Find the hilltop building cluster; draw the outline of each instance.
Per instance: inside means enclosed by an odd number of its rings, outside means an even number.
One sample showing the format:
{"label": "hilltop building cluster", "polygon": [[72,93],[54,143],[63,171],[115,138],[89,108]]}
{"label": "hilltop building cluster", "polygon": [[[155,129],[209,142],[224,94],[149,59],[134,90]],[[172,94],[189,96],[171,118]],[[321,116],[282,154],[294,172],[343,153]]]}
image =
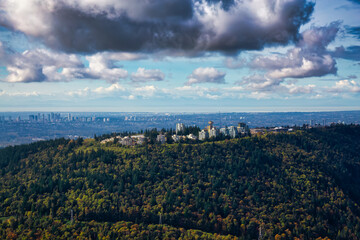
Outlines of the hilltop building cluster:
{"label": "hilltop building cluster", "polygon": [[176,134],[172,135],[172,140],[175,142],[179,142],[181,140],[187,140],[187,139],[195,141],[199,138],[197,136],[191,133],[187,135],[178,135]]}
{"label": "hilltop building cluster", "polygon": [[[181,123],[177,123],[176,126],[175,131],[171,129],[167,131],[163,130],[159,132],[154,129],[155,132],[148,134],[147,133],[130,136],[117,136],[105,139],[100,142],[103,144],[110,142],[115,143],[120,143],[121,145],[128,146],[142,145],[146,143],[158,143],[163,144],[167,143],[192,141],[221,140],[227,138],[235,138],[253,135],[261,135],[269,133],[278,134],[276,133],[293,132],[300,127],[291,127],[287,126],[283,127],[261,128],[254,128],[250,129],[246,123],[241,122],[236,126],[227,126],[219,128],[215,127],[213,121],[209,121],[207,126],[199,132],[198,126],[192,126],[188,127]],[[323,127],[327,126],[318,124],[313,126],[304,124],[303,128]]]}
{"label": "hilltop building cluster", "polygon": [[197,140],[204,141],[208,139],[214,139],[221,136],[226,137],[234,138],[239,137],[248,136],[250,132],[248,126],[244,123],[239,123],[237,127],[236,126],[232,126],[220,128],[215,127],[213,121],[209,121],[208,123],[209,125],[202,130],[198,132],[198,136],[197,136],[193,134],[185,135],[181,134],[185,131],[186,126],[182,123],[177,123],[176,126],[176,134],[172,136],[172,138],[174,142],[178,142],[182,139],[184,140],[188,139],[193,140]]}
{"label": "hilltop building cluster", "polygon": [[123,137],[119,136],[114,137],[103,140],[100,142],[103,144],[110,142],[118,142],[123,145],[126,146],[130,146],[141,145],[147,142],[149,140],[143,135],[134,135],[132,136],[127,136]]}
{"label": "hilltop building cluster", "polygon": [[203,141],[210,138],[216,138],[221,135],[227,137],[233,138],[250,135],[249,134],[249,130],[248,126],[244,123],[239,123],[237,127],[233,126],[218,128],[215,127],[213,122],[209,121],[208,126],[199,132],[199,140]]}
{"label": "hilltop building cluster", "polygon": [[[220,128],[215,127],[213,121],[209,121],[209,125],[199,132],[195,132],[194,129],[200,129],[197,127],[187,127],[182,123],[176,123],[175,134],[171,135],[174,132],[171,130],[168,132],[161,132],[156,135],[152,137],[147,137],[144,135],[139,135],[127,136],[123,137],[119,136],[112,137],[101,141],[102,145],[109,142],[117,142],[125,146],[130,146],[141,145],[148,142],[157,142],[161,144],[191,140],[192,141],[198,141],[196,140],[204,141],[208,139],[215,139],[219,137],[226,137],[233,138],[247,136],[251,133],[248,127],[245,123],[239,123],[237,127],[236,126],[232,126]],[[193,128],[191,133],[188,128]]]}

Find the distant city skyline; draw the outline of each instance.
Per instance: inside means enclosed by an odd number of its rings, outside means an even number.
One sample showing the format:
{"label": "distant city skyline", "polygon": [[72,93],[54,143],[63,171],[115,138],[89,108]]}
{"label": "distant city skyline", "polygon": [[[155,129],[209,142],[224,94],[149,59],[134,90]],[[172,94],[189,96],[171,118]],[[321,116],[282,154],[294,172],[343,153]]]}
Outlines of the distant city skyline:
{"label": "distant city skyline", "polygon": [[352,0],[274,0],[233,1],[223,0],[155,0],[150,2],[140,0],[134,2],[113,0],[96,2],[87,0],[67,1],[45,0],[3,0],[0,4],[0,112],[28,111],[57,112],[195,112],[203,113],[218,112],[303,112],[360,110],[360,2]]}
{"label": "distant city skyline", "polygon": [[[221,132],[226,132],[225,127],[236,126],[240,123],[244,123],[251,128],[258,127],[301,126],[305,124],[312,126],[319,125],[324,126],[333,123],[360,124],[360,111],[343,111],[341,112],[314,112],[258,113],[210,113],[204,114],[198,113],[194,114],[186,113],[116,113],[96,112],[98,113],[71,112],[45,112],[41,113],[35,112],[6,112],[0,113],[0,148],[10,145],[15,145],[25,143],[29,143],[45,139],[66,138],[76,138],[80,136],[86,138],[91,138],[95,135],[109,134],[115,132],[120,133],[125,131],[132,132],[138,132],[142,130],[157,128],[158,130],[163,129],[171,129],[176,130],[176,125],[180,129],[183,122],[184,126],[197,126],[202,129],[208,125],[210,120]],[[70,114],[71,120],[68,119]]]}

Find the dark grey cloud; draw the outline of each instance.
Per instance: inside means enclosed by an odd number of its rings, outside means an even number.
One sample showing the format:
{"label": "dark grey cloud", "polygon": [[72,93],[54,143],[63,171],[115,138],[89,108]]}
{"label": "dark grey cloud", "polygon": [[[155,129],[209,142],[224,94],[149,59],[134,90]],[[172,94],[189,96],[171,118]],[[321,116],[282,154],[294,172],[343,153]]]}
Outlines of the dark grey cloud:
{"label": "dark grey cloud", "polygon": [[348,1],[358,4],[360,4],[360,0],[348,0]]}
{"label": "dark grey cloud", "polygon": [[346,78],[351,79],[356,79],[359,78],[355,75],[350,75]]}
{"label": "dark grey cloud", "polygon": [[360,39],[360,26],[346,26],[346,29],[348,33],[353,35],[357,38]]}
{"label": "dark grey cloud", "polygon": [[90,0],[76,1],[64,0],[60,1],[48,0],[41,2],[34,0],[3,0],[0,9],[2,13],[0,17],[0,25],[12,30],[22,32],[28,36],[39,40],[51,48],[64,51],[89,53],[101,51],[152,52],[165,51],[182,51],[191,54],[195,52],[217,51],[231,53],[243,50],[261,49],[268,45],[286,44],[297,39],[300,26],[309,21],[310,16],[313,11],[314,3],[306,0],[293,0],[275,1],[265,0],[253,1],[231,0],[158,0],[146,1],[142,0],[124,1],[111,0],[95,2]]}
{"label": "dark grey cloud", "polygon": [[220,3],[222,8],[225,10],[229,10],[231,6],[233,6],[235,2],[234,0],[207,0],[207,2],[212,3]]}
{"label": "dark grey cloud", "polygon": [[[259,6],[255,5],[251,7],[258,7],[254,12],[250,11],[240,11],[241,16],[239,15],[227,17],[223,20],[222,18],[215,20],[220,23],[218,27],[228,25],[227,30],[221,34],[209,34],[208,38],[212,40],[207,42],[208,49],[214,51],[235,52],[240,49],[243,50],[248,50],[261,49],[265,46],[273,44],[285,44],[290,41],[294,41],[298,39],[299,35],[298,33],[300,26],[308,21],[313,10],[314,5],[312,2],[300,1],[284,1],[282,7],[276,11],[275,8],[274,3],[270,1],[263,1],[263,3],[269,12],[267,17],[264,12],[264,18],[259,21],[258,16],[253,13],[263,10],[261,9],[264,7],[259,4]],[[263,21],[268,21],[266,25]],[[237,21],[239,19],[242,21]]]}
{"label": "dark grey cloud", "polygon": [[189,49],[195,45],[196,36],[200,35],[198,26],[194,23],[188,25],[178,21],[160,22],[146,21],[139,22],[132,20],[125,16],[121,16],[114,19],[110,19],[105,16],[95,16],[84,13],[76,9],[68,9],[61,9],[53,16],[55,20],[50,35],[40,36],[40,39],[51,48],[63,50],[70,52],[93,52],[106,50],[127,51],[133,52],[140,51],[149,51],[152,49],[162,49],[166,48],[173,49]]}
{"label": "dark grey cloud", "polygon": [[342,46],[340,47],[338,47],[331,53],[333,57],[338,58],[348,59],[349,60],[360,61],[360,46],[351,46],[346,48]]}

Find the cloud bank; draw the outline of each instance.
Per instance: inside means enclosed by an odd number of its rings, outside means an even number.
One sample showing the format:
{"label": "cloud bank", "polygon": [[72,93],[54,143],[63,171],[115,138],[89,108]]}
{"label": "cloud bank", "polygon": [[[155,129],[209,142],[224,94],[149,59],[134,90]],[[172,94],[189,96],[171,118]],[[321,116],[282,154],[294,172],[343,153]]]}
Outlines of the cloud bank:
{"label": "cloud bank", "polygon": [[325,27],[313,27],[310,29],[303,32],[300,40],[296,45],[296,46],[288,51],[285,56],[274,55],[269,57],[258,57],[254,59],[250,65],[254,68],[268,70],[266,76],[273,79],[294,78],[317,77],[329,74],[336,74],[337,70],[336,66],[336,62],[331,55],[331,53],[327,50],[327,46],[334,40],[339,30],[340,22],[335,22]]}
{"label": "cloud bank", "polygon": [[37,49],[33,50],[29,50],[22,53],[10,54],[5,53],[4,57],[6,60],[6,67],[8,74],[4,81],[11,82],[34,82],[53,81],[57,81],[61,80],[61,74],[57,71],[61,68],[78,68],[83,65],[80,60],[76,55],[70,54],[58,53],[54,52],[44,49]]}
{"label": "cloud bank", "polygon": [[329,25],[324,27],[313,27],[305,31],[301,34],[300,39],[293,48],[289,49],[285,54],[272,54],[268,56],[259,56],[255,57],[249,62],[244,64],[241,60],[234,63],[230,61],[225,62],[225,65],[230,67],[237,66],[241,67],[245,65],[257,70],[264,72],[264,74],[255,74],[250,76],[244,77],[241,81],[237,81],[236,84],[252,91],[267,92],[282,92],[291,94],[304,93],[309,93],[313,91],[314,86],[310,85],[306,86],[298,87],[293,83],[297,81],[289,81],[288,78],[296,79],[312,77],[319,77],[331,74],[337,75],[336,62],[334,58],[336,54],[343,57],[350,53],[345,50],[341,51],[338,49],[334,52],[327,49],[328,45],[334,40],[340,28],[340,22],[334,22]]}
{"label": "cloud bank", "polygon": [[255,0],[251,1],[235,0],[230,1],[180,0],[154,0],[150,1],[142,0],[125,1],[111,0],[104,1],[80,0],[2,0],[0,4],[0,25],[12,30],[22,32],[28,36],[39,40],[52,49],[75,53],[79,52],[92,53],[100,51],[151,52],[163,50],[193,52],[216,51],[231,53],[241,50],[262,49],[266,45],[286,44],[298,38],[298,31],[300,26],[308,22],[314,7],[314,3],[306,0]]}
{"label": "cloud bank", "polygon": [[126,53],[109,53],[105,52],[87,56],[85,57],[88,62],[88,66],[85,66],[79,55],[72,54],[68,54],[45,49],[36,49],[24,51],[23,53],[8,53],[0,43],[0,55],[2,62],[6,67],[8,74],[8,76],[2,80],[8,82],[21,82],[25,83],[36,82],[64,82],[79,79],[102,79],[108,82],[113,83],[128,77],[128,72],[120,67],[115,65],[115,62],[123,60],[131,60],[142,59],[141,55]]}
{"label": "cloud bank", "polygon": [[337,82],[336,81],[335,86],[334,86],[328,89],[329,92],[336,93],[350,92],[351,93],[360,93],[360,84],[353,80],[341,80]]}

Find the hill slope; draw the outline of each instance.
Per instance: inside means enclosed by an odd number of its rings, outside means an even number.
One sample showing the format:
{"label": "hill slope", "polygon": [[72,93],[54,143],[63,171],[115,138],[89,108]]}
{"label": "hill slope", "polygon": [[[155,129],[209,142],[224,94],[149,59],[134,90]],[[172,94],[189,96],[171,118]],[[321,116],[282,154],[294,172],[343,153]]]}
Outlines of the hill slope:
{"label": "hill slope", "polygon": [[198,237],[208,239],[251,239],[258,238],[260,227],[263,238],[290,239],[312,239],[328,237],[332,239],[360,239],[360,126],[337,126],[300,132],[196,144],[149,145],[134,147],[124,147],[111,143],[103,145],[93,140],[68,141],[63,139],[7,148],[0,150],[1,173],[0,178],[0,238],[70,238],[97,239],[105,236],[109,238],[170,239],[175,238],[194,239]]}

